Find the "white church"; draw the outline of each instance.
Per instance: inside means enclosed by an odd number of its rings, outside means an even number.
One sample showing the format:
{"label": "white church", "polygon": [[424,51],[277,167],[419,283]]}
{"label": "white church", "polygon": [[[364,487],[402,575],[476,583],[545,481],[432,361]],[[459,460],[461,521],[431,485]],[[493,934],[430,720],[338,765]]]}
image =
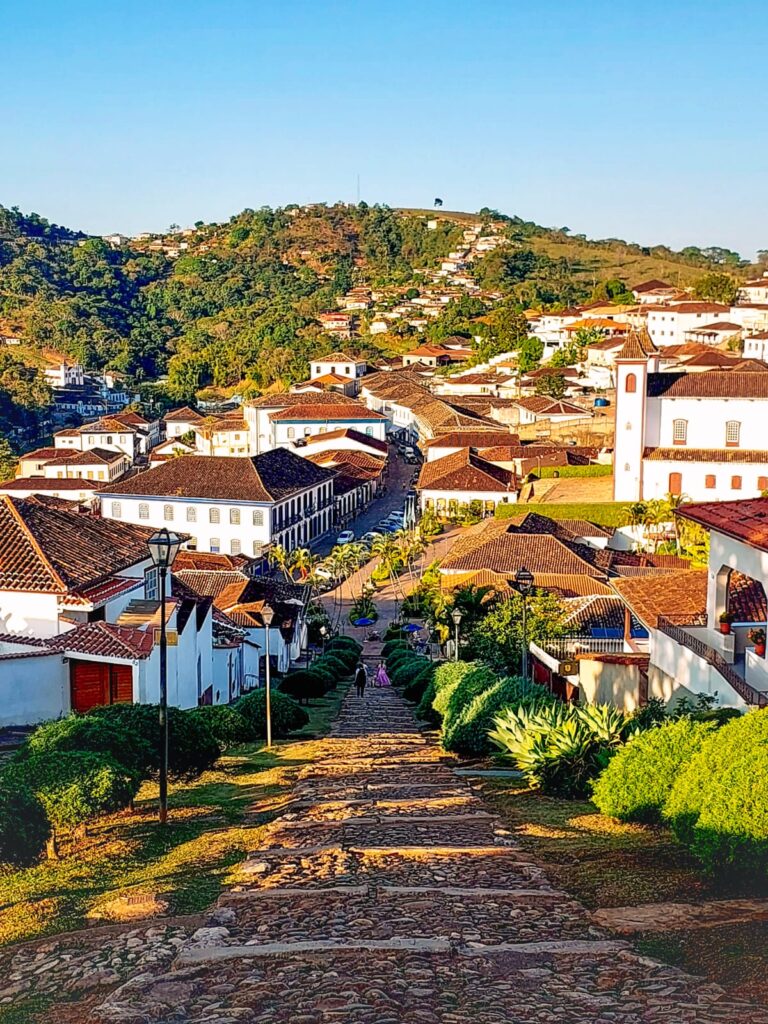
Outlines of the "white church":
{"label": "white church", "polygon": [[614,500],[631,502],[681,494],[695,502],[755,498],[768,489],[768,367],[761,369],[752,362],[732,369],[692,373],[673,371],[659,372],[660,354],[645,330],[631,332],[616,359],[616,409],[614,457]]}

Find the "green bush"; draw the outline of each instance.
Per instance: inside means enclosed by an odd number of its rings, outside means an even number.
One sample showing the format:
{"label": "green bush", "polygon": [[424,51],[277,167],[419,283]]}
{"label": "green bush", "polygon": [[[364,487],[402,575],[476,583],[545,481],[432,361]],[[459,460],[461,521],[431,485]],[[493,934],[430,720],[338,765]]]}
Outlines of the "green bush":
{"label": "green bush", "polygon": [[546,688],[518,677],[507,677],[479,690],[448,723],[444,723],[442,744],[446,750],[470,757],[478,757],[488,755],[494,749],[489,734],[493,727],[495,717],[508,708],[517,708],[531,702],[546,703],[555,701]]}
{"label": "green bush", "polygon": [[701,723],[682,718],[651,729],[636,736],[616,753],[600,776],[594,781],[592,798],[601,813],[624,821],[656,822],[661,819],[663,809],[682,768],[698,751],[715,728],[714,723]]}
{"label": "green bush", "polygon": [[449,731],[454,721],[474,698],[497,682],[499,677],[483,663],[467,663],[471,665],[471,670],[463,674],[456,686],[452,687],[442,712],[443,718],[443,732]]}
{"label": "green bush", "polygon": [[613,751],[638,730],[626,715],[609,705],[591,705],[579,706],[558,702],[541,704],[537,703],[506,709],[496,717],[490,739],[525,775],[530,785],[538,788],[546,795],[569,798],[583,798],[589,793],[591,781],[605,768]]}
{"label": "green bush", "polygon": [[126,768],[107,755],[76,751],[54,751],[32,755],[10,765],[0,773],[0,786],[19,786],[29,788],[42,804],[49,822],[54,829],[71,828],[81,825],[98,816],[122,810],[130,804],[142,782],[139,773]]}
{"label": "green bush", "polygon": [[0,779],[0,863],[17,867],[27,866],[35,861],[41,854],[50,835],[50,827],[44,806],[28,786]]}
{"label": "green bush", "polygon": [[458,662],[445,662],[435,673],[435,696],[432,706],[441,722],[445,714],[451,697],[454,691],[465,676],[474,671],[477,666],[475,662]]}
{"label": "green bush", "polygon": [[[399,640],[403,638],[402,626],[394,621],[387,628],[383,636],[383,641],[386,643],[392,640]],[[404,600],[407,601],[408,597]]]}
{"label": "green bush", "polygon": [[[275,738],[283,738],[307,724],[309,720],[307,712],[288,694],[272,689],[271,694],[271,707],[272,733]],[[257,741],[266,737],[266,690],[261,688],[242,696],[233,706],[248,721],[252,740]]]}
{"label": "green bush", "polygon": [[221,749],[225,750],[231,747],[251,740],[251,731],[248,723],[242,714],[237,711],[235,707],[227,705],[211,705],[191,709],[188,714],[199,719],[205,727],[209,729]]}
{"label": "green bush", "polygon": [[[337,675],[331,670],[330,666],[318,660],[318,662],[314,663],[307,671],[321,680],[323,688],[323,694],[334,688],[338,681]],[[304,670],[295,670],[299,672]],[[284,689],[281,684],[281,689]]]}
{"label": "green bush", "polygon": [[318,666],[329,673],[334,681],[334,684],[349,676],[357,663],[358,658],[355,654],[351,658],[337,657],[335,653],[331,653],[318,658],[310,667],[312,671],[316,670]]}
{"label": "green bush", "polygon": [[388,659],[386,661],[387,670],[391,673],[396,672],[404,665],[419,657],[413,650],[406,651],[398,651]]}
{"label": "green bush", "polygon": [[64,718],[42,724],[33,732],[15,757],[21,759],[34,755],[62,751],[88,751],[107,754],[120,763],[144,776],[148,775],[154,754],[146,737],[107,719],[72,714]]}
{"label": "green bush", "polygon": [[[195,778],[212,766],[221,754],[221,749],[206,722],[193,714],[196,709],[184,710],[174,707],[168,707],[169,746],[169,774],[176,778]],[[142,768],[142,774],[152,776],[159,770],[160,744],[159,707],[155,705],[120,703],[95,707],[85,717],[105,721],[125,732],[141,738],[149,752],[147,764]]]}
{"label": "green bush", "polygon": [[386,641],[383,645],[382,650],[382,656],[385,660],[391,656],[396,650],[407,650],[409,646],[401,634],[400,637]]}
{"label": "green bush", "polygon": [[426,666],[419,671],[406,685],[403,691],[403,695],[405,699],[418,704],[421,700],[426,689],[429,684],[433,679],[438,664],[434,662],[428,662]]}
{"label": "green bush", "polygon": [[323,672],[299,670],[287,674],[280,684],[280,691],[294,698],[300,702],[322,697],[328,688]]}
{"label": "green bush", "polygon": [[683,768],[673,787],[663,813],[675,833],[709,869],[725,869],[734,866],[742,870],[768,870],[768,733],[768,710],[754,710],[714,731]]}
{"label": "green bush", "polygon": [[419,656],[413,656],[408,660],[400,663],[398,667],[389,673],[392,684],[397,687],[404,687],[408,685],[414,677],[426,668],[429,663],[429,659]]}
{"label": "green bush", "polygon": [[441,721],[441,717],[434,709],[433,705],[436,694],[435,673],[432,673],[431,679],[429,679],[422,695],[416,708],[416,717],[426,722],[431,725],[439,726]]}
{"label": "green bush", "polygon": [[326,644],[324,653],[329,653],[338,650],[353,650],[358,657],[362,650],[362,646],[356,639],[343,635],[335,637]]}

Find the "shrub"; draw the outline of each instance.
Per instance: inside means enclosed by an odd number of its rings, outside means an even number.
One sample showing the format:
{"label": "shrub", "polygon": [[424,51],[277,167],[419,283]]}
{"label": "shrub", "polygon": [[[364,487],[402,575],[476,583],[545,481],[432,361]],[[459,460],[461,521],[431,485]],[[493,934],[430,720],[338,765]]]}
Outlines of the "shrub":
{"label": "shrub", "polygon": [[334,638],[326,644],[325,653],[338,650],[346,649],[354,651],[357,656],[362,650],[361,644],[353,638],[343,635],[341,635]]}
{"label": "shrub", "polygon": [[312,665],[308,671],[309,673],[318,677],[322,683],[322,695],[335,687],[338,680],[337,676],[328,665],[319,661]]}
{"label": "shrub", "polygon": [[[387,628],[383,636],[384,643],[386,643],[392,640],[402,640],[403,636],[402,627],[399,623],[391,622]],[[406,596],[404,604],[410,599]]]}
{"label": "shrub", "polygon": [[464,673],[455,687],[451,688],[450,694],[447,698],[443,712],[443,731],[449,730],[454,721],[474,698],[498,681],[498,676],[491,671],[487,666],[479,663],[468,663],[471,667],[470,671]]}
{"label": "shrub", "polygon": [[146,737],[107,719],[72,714],[64,718],[42,724],[31,735],[16,756],[19,760],[33,755],[61,751],[88,751],[107,754],[120,763],[144,776],[148,775],[154,754]]}
{"label": "shrub", "polygon": [[188,714],[197,718],[209,729],[219,746],[224,750],[241,743],[248,742],[251,738],[251,731],[248,723],[242,714],[237,711],[235,707],[226,705],[212,705],[191,709]]}
{"label": "shrub", "polygon": [[404,687],[408,685],[414,677],[429,665],[429,659],[419,656],[411,656],[407,661],[401,662],[399,666],[390,673],[390,678],[393,685],[399,687]]}
{"label": "shrub", "polygon": [[311,670],[316,670],[318,666],[330,674],[335,683],[350,675],[356,664],[358,659],[358,655],[352,655],[352,657],[338,657],[333,653],[323,656],[312,663]]}
{"label": "shrub", "polygon": [[405,652],[398,652],[385,662],[387,669],[390,674],[398,672],[403,666],[410,663],[420,656],[411,651]]}
{"label": "shrub", "polygon": [[544,703],[555,701],[547,689],[537,684],[529,682],[519,677],[507,677],[481,689],[444,727],[442,743],[446,750],[469,756],[483,756],[489,754],[493,747],[489,734],[493,727],[495,717],[507,708],[516,708],[531,702]]}
{"label": "shrub", "polygon": [[[176,778],[194,778],[212,766],[221,754],[221,750],[206,722],[193,714],[194,708],[188,711],[169,706],[168,711],[169,743],[169,774]],[[142,739],[146,744],[149,759],[141,773],[145,775],[155,775],[159,769],[160,744],[159,707],[155,705],[120,703],[95,707],[85,717],[105,721],[124,731]]]}
{"label": "shrub", "polygon": [[[286,737],[291,732],[301,728],[308,723],[309,717],[306,711],[289,695],[273,689],[271,693],[272,734],[276,738]],[[266,690],[262,688],[243,695],[233,706],[248,722],[252,740],[262,740],[266,734]]]}
{"label": "shrub", "polygon": [[457,661],[459,662],[446,662],[435,672],[435,696],[432,707],[439,716],[441,721],[447,709],[452,694],[464,677],[476,668],[476,663]]}
{"label": "shrub", "polygon": [[41,854],[50,835],[50,827],[44,806],[28,786],[10,782],[0,779],[0,863],[20,867],[26,866],[34,862]]}
{"label": "shrub", "polygon": [[708,736],[697,753],[686,764],[675,782],[664,809],[664,816],[670,823],[675,834],[709,869],[723,869],[735,863],[743,868],[768,869],[768,796],[765,785],[768,774],[768,710],[756,710],[728,723]]}
{"label": "shrub", "polygon": [[49,822],[54,829],[76,827],[98,816],[122,810],[130,804],[139,788],[141,780],[139,774],[120,764],[107,755],[80,751],[54,751],[32,755],[10,765],[0,773],[0,785],[29,787],[42,804]]}
{"label": "shrub", "polygon": [[386,660],[397,650],[408,650],[408,643],[401,637],[400,638],[392,639],[385,642],[382,648],[382,656]]}
{"label": "shrub", "polygon": [[322,672],[299,670],[286,675],[280,684],[280,691],[291,696],[300,702],[322,697],[328,688]]}
{"label": "shrub", "polygon": [[578,706],[558,702],[537,704],[507,709],[496,717],[490,738],[524,774],[531,785],[538,788],[547,795],[570,798],[582,798],[588,794],[591,780],[605,767],[614,749],[622,744],[637,729],[624,714],[610,705]]}
{"label": "shrub", "polygon": [[639,734],[618,751],[593,785],[593,801],[602,813],[624,821],[655,822],[660,820],[662,811],[681,769],[699,749],[715,727],[713,723],[701,723],[682,718]]}
{"label": "shrub", "polygon": [[428,662],[428,664],[417,673],[406,685],[403,691],[404,698],[415,703],[420,702],[427,687],[434,677],[435,672],[437,668],[437,663],[432,662]]}

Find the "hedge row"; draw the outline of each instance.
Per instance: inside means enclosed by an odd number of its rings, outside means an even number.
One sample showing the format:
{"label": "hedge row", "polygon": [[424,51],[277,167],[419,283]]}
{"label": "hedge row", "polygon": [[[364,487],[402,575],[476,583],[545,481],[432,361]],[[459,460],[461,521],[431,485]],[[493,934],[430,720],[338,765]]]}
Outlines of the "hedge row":
{"label": "hedge row", "polygon": [[675,834],[709,870],[768,873],[768,709],[752,711],[717,728],[715,723],[700,723],[686,719],[665,724],[632,741],[616,755],[595,785],[594,800],[601,811],[626,821],[663,820],[670,824]]}
{"label": "hedge row", "polygon": [[323,696],[342,680],[352,675],[360,655],[361,646],[351,638],[337,637],[329,642],[323,654],[314,661],[307,669],[294,671],[286,675],[280,685],[280,690],[299,701],[309,701]]}

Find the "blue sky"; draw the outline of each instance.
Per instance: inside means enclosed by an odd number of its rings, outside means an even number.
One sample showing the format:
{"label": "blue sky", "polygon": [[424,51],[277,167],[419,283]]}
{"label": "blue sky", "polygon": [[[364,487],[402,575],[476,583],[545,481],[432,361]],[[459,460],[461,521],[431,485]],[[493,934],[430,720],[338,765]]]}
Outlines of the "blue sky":
{"label": "blue sky", "polygon": [[760,83],[768,34],[768,7],[757,0],[652,0],[443,1],[213,0],[68,0],[4,0],[0,5],[4,41],[0,101],[0,201],[93,232],[150,230],[227,217],[246,206],[356,199],[358,173],[365,201],[420,207],[440,195],[449,209],[475,210],[485,205],[597,237],[616,236],[643,243],[726,245],[749,255],[768,244],[766,189],[768,143]]}

